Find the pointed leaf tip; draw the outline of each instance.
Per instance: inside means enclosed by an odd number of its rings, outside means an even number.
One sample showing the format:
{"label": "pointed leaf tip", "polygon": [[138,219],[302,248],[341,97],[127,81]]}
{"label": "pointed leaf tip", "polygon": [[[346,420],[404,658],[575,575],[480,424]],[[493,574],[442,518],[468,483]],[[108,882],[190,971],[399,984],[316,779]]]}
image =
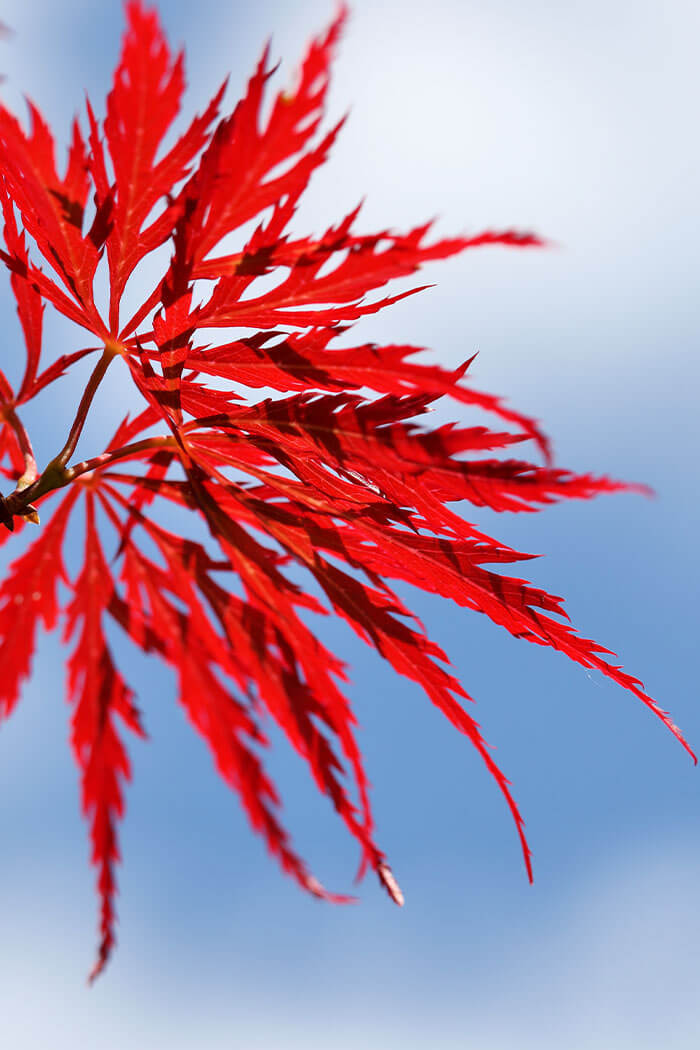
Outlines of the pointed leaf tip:
{"label": "pointed leaf tip", "polygon": [[382,884],[392,899],[399,907],[403,907],[405,900],[403,893],[390,867],[386,864],[381,863],[377,868],[377,873]]}

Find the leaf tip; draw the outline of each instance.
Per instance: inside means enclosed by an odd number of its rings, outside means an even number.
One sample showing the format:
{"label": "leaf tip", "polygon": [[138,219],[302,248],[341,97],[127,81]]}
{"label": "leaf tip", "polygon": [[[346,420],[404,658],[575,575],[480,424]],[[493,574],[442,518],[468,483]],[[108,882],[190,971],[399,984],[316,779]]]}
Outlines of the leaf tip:
{"label": "leaf tip", "polygon": [[400,907],[404,907],[405,899],[403,893],[390,867],[384,863],[380,863],[376,869],[381,883],[394,902]]}

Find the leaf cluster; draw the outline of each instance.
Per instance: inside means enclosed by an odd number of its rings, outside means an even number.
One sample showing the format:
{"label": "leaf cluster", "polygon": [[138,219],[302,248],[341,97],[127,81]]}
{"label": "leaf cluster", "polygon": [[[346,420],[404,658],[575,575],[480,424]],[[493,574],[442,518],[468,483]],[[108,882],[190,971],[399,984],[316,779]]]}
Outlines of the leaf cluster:
{"label": "leaf cluster", "polygon": [[[26,352],[24,371],[16,390],[0,371],[0,465],[14,487],[1,504],[5,533],[43,518],[40,534],[10,569],[0,588],[0,713],[10,716],[30,670],[38,627],[62,627],[68,658],[71,739],[97,871],[101,913],[95,977],[114,947],[117,829],[130,770],[125,737],[145,732],[132,690],[110,651],[104,627],[114,621],[136,647],[166,662],[176,674],[178,701],[283,870],[316,896],[342,901],[313,876],[282,825],[279,795],[265,768],[265,718],[280,726],[360,848],[360,873],[371,868],[397,904],[403,896],[378,842],[343,664],[310,627],[311,615],[337,615],[400,674],[418,683],[431,701],[476,748],[511,809],[530,876],[530,855],[516,803],[468,708],[469,696],[395,589],[399,580],[484,614],[518,638],[554,648],[632,691],[680,738],[680,733],[635,679],[606,660],[609,651],[573,631],[557,598],[502,570],[529,557],[477,530],[454,505],[524,513],[563,500],[634,487],[553,467],[548,442],[535,422],[471,386],[468,361],[454,372],[423,360],[416,345],[347,345],[354,322],[420,290],[381,291],[391,281],[412,276],[424,263],[485,245],[537,247],[539,238],[510,230],[434,240],[427,224],[407,232],[357,233],[358,208],[319,236],[293,237],[289,224],[313,173],[324,163],[343,123],[321,129],[331,58],[347,16],[345,11],[309,46],[295,85],[265,104],[272,70],[267,47],[233,112],[221,115],[226,84],[177,137],[172,132],[184,89],[183,55],[172,56],[155,12],[132,0],[126,7],[127,31],[102,120],[87,101],[85,122],[74,120],[66,167],[58,171],[52,130],[31,102],[28,128],[0,104],[0,201],[4,218],[2,259],[9,273]],[[47,392],[79,359],[99,354],[66,441],[41,472],[21,417],[24,404]],[[139,415],[125,418],[102,452],[77,463],[73,457],[95,393],[114,360],[122,363],[144,403]],[[46,364],[41,353],[43,315],[46,303],[90,335],[91,345]],[[131,317],[122,311],[125,290],[142,262],[168,244],[170,261]],[[490,413],[499,427],[426,423],[432,403],[443,396]],[[179,506],[207,528],[208,543],[184,537],[156,522],[155,504]],[[71,579],[62,552],[70,520],[84,520],[84,561]],[[108,274],[108,303],[102,310],[94,295],[98,266]],[[539,466],[515,453],[530,441],[545,460]],[[230,250],[251,219],[258,224]]]}

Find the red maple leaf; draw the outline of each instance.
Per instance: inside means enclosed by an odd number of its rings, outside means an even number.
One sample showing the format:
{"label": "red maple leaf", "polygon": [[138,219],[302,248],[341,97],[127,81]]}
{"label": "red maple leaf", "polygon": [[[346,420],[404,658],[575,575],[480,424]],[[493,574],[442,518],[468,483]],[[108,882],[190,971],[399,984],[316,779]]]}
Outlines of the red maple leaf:
{"label": "red maple leaf", "polygon": [[[371,867],[397,904],[403,896],[375,837],[368,787],[350,705],[343,693],[344,666],[307,625],[308,613],[339,615],[398,672],[419,683],[435,706],[472,742],[500,787],[514,818],[530,878],[530,854],[517,804],[464,702],[471,699],[447,668],[448,660],[390,587],[398,579],[485,614],[517,637],[560,650],[585,667],[598,669],[639,697],[689,749],[677,728],[634,679],[604,658],[609,652],[565,623],[561,599],[489,567],[531,558],[481,533],[450,506],[459,500],[500,511],[533,511],[557,500],[639,487],[555,468],[539,425],[468,385],[468,361],[455,371],[414,361],[415,345],[335,345],[357,320],[421,289],[377,298],[377,289],[416,272],[423,263],[487,244],[534,248],[539,237],[507,230],[434,241],[428,224],[407,232],[356,233],[359,208],[317,237],[293,238],[288,227],[311,175],[325,160],[341,125],[320,133],[332,54],[346,19],[345,9],[308,49],[294,90],[278,93],[264,117],[263,98],[272,72],[267,48],[232,115],[219,117],[225,85],[168,150],[162,144],[179,111],[184,86],[183,55],[172,58],[156,14],[134,0],[126,6],[127,30],[103,122],[88,104],[85,131],[75,120],[66,170],[58,173],[52,132],[31,103],[29,130],[0,105],[0,198],[4,219],[4,251],[26,349],[26,368],[16,392],[0,371],[0,463],[16,488],[0,504],[0,515],[8,530],[30,519],[59,491],[40,535],[12,565],[0,589],[0,710],[9,716],[30,671],[38,620],[53,629],[62,616],[65,640],[74,646],[67,664],[73,751],[78,766],[101,902],[100,944],[92,978],[102,970],[113,946],[117,822],[124,810],[124,781],[131,775],[123,729],[143,735],[140,715],[105,638],[104,623],[114,620],[137,647],[164,660],[177,674],[179,700],[250,819],[286,872],[316,896],[345,900],[325,890],[297,854],[280,819],[280,799],[263,763],[265,712],[280,726],[360,847],[360,873]],[[40,473],[20,409],[84,356],[101,350],[64,446]],[[95,392],[114,358],[121,358],[145,404],[142,413],[122,423],[102,454],[71,462]],[[45,302],[90,333],[94,346],[42,365],[42,324]],[[131,318],[122,315],[122,295],[142,259],[169,242],[171,262]],[[487,411],[513,429],[424,424],[432,402],[443,396]],[[208,544],[174,534],[154,521],[148,510],[155,500],[175,503],[208,528]],[[65,572],[61,553],[71,517],[84,513],[85,561],[73,580]],[[544,456],[545,466],[502,456],[530,439]],[[105,316],[94,300],[94,280],[101,264],[108,272],[109,300]],[[234,253],[222,248],[222,241],[258,216],[258,226]],[[258,291],[257,279],[274,272],[281,275],[273,290]],[[117,567],[106,558],[101,531],[117,551]],[[227,342],[209,343],[211,329],[223,329]],[[282,395],[255,401],[260,388]]]}

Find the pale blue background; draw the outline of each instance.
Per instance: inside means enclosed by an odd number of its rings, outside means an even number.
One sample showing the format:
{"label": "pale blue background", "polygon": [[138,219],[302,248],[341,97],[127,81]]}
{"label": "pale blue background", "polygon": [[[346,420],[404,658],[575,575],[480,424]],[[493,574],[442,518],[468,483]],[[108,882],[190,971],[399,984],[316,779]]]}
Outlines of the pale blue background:
{"label": "pale blue background", "polygon": [[[95,944],[96,904],[67,733],[60,647],[47,639],[20,708],[0,733],[0,1039],[7,1048],[206,1049],[555,1050],[690,1050],[700,1044],[699,775],[677,743],[635,698],[554,653],[514,640],[481,617],[417,595],[412,602],[452,657],[524,812],[534,857],[535,884],[527,885],[506,807],[475,754],[408,681],[400,680],[339,626],[324,635],[349,659],[381,839],[407,895],[401,912],[369,878],[355,907],[335,908],[304,897],[270,862],[176,705],[171,677],[123,651],[130,680],[138,690],[151,740],[132,747],[135,773],[121,838],[119,947],[108,972],[90,992],[83,987]],[[698,163],[696,50],[700,20],[695,2],[569,2],[358,0],[337,64],[330,109],[353,114],[330,163],[318,174],[294,229],[319,231],[367,194],[363,227],[407,227],[437,213],[442,233],[493,226],[535,228],[559,245],[542,254],[483,250],[432,267],[426,275],[439,286],[362,325],[363,337],[426,344],[447,364],[481,350],[474,372],[478,384],[543,419],[561,465],[649,482],[659,496],[617,495],[528,515],[478,517],[497,537],[547,557],[524,568],[537,583],[563,595],[580,631],[612,647],[700,748],[697,672],[698,594]],[[111,2],[13,3],[1,15],[17,34],[0,45],[5,97],[14,108],[25,89],[56,127],[66,127],[86,88],[98,104],[108,87],[121,36],[121,5]],[[233,103],[271,30],[284,83],[308,39],[333,13],[327,2],[232,4],[162,5],[172,43],[186,42],[192,84],[186,113],[203,104],[230,68]],[[328,886],[350,890],[355,851],[293,757],[282,747],[274,761],[298,844]],[[32,417],[41,457],[54,452],[45,424],[71,412],[70,384],[63,404],[42,403],[46,418]],[[115,371],[97,406],[110,421],[129,405],[127,383]],[[3,362],[18,350],[18,330],[5,294]],[[75,349],[75,329],[51,325],[47,352]]]}

